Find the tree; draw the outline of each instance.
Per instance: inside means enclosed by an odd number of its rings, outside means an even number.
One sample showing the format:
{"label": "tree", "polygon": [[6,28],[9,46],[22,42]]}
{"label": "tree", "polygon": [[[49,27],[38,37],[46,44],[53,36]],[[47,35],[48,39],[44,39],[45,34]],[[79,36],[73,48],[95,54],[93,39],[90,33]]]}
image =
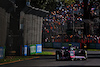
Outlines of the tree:
{"label": "tree", "polygon": [[75,0],[64,0],[64,1],[66,5],[71,5],[69,4],[75,3]]}
{"label": "tree", "polygon": [[50,11],[51,11],[55,10],[57,6],[60,6],[60,2],[62,2],[64,6],[65,5],[69,5],[73,3],[74,2],[76,1],[74,0],[31,0],[31,5],[38,8],[43,9]]}
{"label": "tree", "polygon": [[38,8],[43,9],[50,11],[54,10],[55,9],[57,4],[58,4],[56,0],[32,0],[31,3],[31,5]]}

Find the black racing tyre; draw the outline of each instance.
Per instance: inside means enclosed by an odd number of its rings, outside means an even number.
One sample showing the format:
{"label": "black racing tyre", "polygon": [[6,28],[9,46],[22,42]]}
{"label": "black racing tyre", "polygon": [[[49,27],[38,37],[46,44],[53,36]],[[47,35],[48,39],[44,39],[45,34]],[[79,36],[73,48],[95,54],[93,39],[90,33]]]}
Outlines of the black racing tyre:
{"label": "black racing tyre", "polygon": [[64,52],[64,57],[68,57],[66,58],[70,59],[70,53],[67,51]]}
{"label": "black racing tyre", "polygon": [[56,61],[60,60],[60,52],[58,51],[56,51]]}

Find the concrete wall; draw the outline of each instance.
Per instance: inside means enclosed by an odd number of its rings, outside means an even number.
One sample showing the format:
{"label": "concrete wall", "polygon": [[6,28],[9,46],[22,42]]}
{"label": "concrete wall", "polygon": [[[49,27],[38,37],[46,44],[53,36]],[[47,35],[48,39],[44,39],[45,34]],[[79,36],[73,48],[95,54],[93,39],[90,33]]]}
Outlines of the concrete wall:
{"label": "concrete wall", "polygon": [[[30,14],[26,14],[22,11],[21,13],[20,11],[20,24],[23,23],[24,25],[24,27],[23,32],[24,30],[23,34],[24,40],[24,45],[38,44],[41,44],[42,42],[42,24],[43,20],[42,22],[43,19],[44,18],[36,15]],[[23,17],[24,19],[24,24],[23,21]]]}
{"label": "concrete wall", "polygon": [[0,46],[4,47],[6,43],[7,31],[7,27],[10,25],[8,25],[10,21],[10,14],[5,11],[5,10],[0,7]]}

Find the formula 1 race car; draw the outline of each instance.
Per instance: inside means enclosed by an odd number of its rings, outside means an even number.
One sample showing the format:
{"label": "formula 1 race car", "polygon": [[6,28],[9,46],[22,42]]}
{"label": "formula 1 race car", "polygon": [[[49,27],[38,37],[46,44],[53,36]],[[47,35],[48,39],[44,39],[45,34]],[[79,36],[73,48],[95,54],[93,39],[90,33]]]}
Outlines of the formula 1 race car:
{"label": "formula 1 race car", "polygon": [[56,58],[57,62],[59,60],[73,60],[71,61],[75,60],[79,60],[77,59],[82,60],[86,60],[87,58],[87,51],[83,49],[79,49],[76,47],[72,47],[66,48],[68,47],[62,47],[61,50],[57,51],[56,52]]}

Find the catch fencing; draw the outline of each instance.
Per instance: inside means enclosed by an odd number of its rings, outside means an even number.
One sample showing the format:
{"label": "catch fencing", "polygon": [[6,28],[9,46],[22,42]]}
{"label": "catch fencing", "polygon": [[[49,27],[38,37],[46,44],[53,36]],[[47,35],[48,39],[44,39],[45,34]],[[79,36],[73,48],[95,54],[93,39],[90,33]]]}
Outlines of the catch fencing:
{"label": "catch fencing", "polygon": [[[43,48],[60,48],[64,46],[65,47],[69,47],[69,44],[72,44],[72,46],[76,46],[77,47],[82,48],[83,44],[75,42],[67,42],[63,43],[59,42],[44,42],[46,43],[42,43]],[[90,43],[86,46],[88,46],[88,49],[100,49],[100,44],[98,43]]]}

